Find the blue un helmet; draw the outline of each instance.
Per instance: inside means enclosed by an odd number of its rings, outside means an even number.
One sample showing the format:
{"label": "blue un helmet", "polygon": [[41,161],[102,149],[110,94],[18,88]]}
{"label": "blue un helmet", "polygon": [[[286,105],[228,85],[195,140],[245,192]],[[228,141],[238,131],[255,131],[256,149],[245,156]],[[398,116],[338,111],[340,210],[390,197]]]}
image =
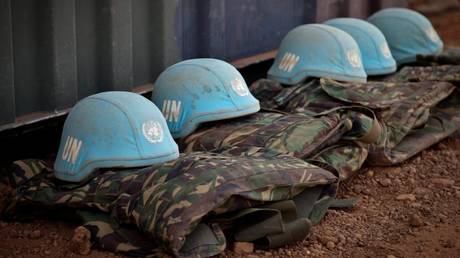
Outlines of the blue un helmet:
{"label": "blue un helmet", "polygon": [[258,100],[254,98],[249,91],[244,79],[238,71],[231,65],[221,60],[203,58],[205,59],[193,59],[180,62],[166,69],[155,82],[152,94],[152,100],[162,111],[165,117],[170,130],[174,138],[178,138],[186,136],[194,131],[200,123],[244,116],[259,111],[260,107]]}
{"label": "blue un helmet", "polygon": [[421,14],[412,10],[401,8],[387,8],[376,13],[369,17],[368,21],[378,27],[385,37],[388,43],[393,56],[398,64],[398,65],[415,61],[418,54],[423,54],[428,55],[441,53],[443,48],[443,43],[437,33],[428,19]]}
{"label": "blue un helmet", "polygon": [[54,166],[56,177],[62,180],[74,182],[81,182],[97,169],[101,168],[124,167],[135,167],[146,166],[176,159],[179,154],[177,145],[170,134],[164,118],[156,106],[147,99],[135,93],[114,91],[96,94],[85,98],[77,103],[66,119],[59,149]]}
{"label": "blue un helmet", "polygon": [[308,77],[324,77],[342,81],[361,82],[365,82],[367,77],[362,64],[360,51],[358,45],[350,35],[343,31],[327,25],[319,24],[309,24],[296,27],[287,34],[282,41],[280,46],[274,63],[268,72],[268,78],[275,80],[284,84],[292,85],[303,81]]}
{"label": "blue un helmet", "polygon": [[365,72],[369,75],[382,75],[391,73],[396,71],[397,67],[386,40],[384,36],[377,27],[368,22],[354,18],[337,18],[326,21],[325,24],[342,30],[351,35],[357,43],[360,49]]}

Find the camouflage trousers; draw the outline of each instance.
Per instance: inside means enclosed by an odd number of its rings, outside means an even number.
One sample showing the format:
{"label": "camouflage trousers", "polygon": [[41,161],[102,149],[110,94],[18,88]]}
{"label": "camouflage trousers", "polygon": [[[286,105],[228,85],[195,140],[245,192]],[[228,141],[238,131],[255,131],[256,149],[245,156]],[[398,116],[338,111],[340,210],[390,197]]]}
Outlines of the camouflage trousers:
{"label": "camouflage trousers", "polygon": [[101,170],[85,182],[78,184],[62,182],[54,178],[52,170],[39,160],[24,160],[15,162],[12,167],[10,181],[15,188],[7,207],[2,212],[2,217],[13,219],[35,217],[37,212],[48,212],[79,219],[91,233],[91,238],[98,246],[112,251],[135,256],[152,256],[165,252],[182,257],[203,257],[215,255],[223,251],[226,245],[226,235],[240,241],[253,241],[257,243],[273,243],[270,247],[274,247],[302,239],[306,236],[312,224],[317,223],[329,207],[333,206],[337,179],[332,173],[296,158],[285,156],[270,158],[237,157],[210,153],[193,153],[186,155],[182,154],[177,160],[145,168],[126,170]]}
{"label": "camouflage trousers", "polygon": [[[263,107],[278,109],[290,113],[322,113],[346,107],[352,109],[351,118],[357,124],[361,123],[361,119],[352,117],[362,112],[363,108],[371,110],[377,123],[373,122],[377,126],[360,126],[369,129],[369,135],[377,135],[375,142],[367,144],[369,152],[367,162],[372,165],[391,165],[404,161],[424,149],[455,132],[460,126],[459,122],[460,110],[457,106],[458,95],[455,86],[447,82],[384,82],[352,83],[341,83],[326,79],[313,79],[305,83],[289,87],[285,87],[274,81],[263,79],[256,82],[250,87],[251,91],[260,101]],[[405,137],[416,132],[419,138],[419,142],[405,141]],[[377,131],[372,128],[379,128]]]}

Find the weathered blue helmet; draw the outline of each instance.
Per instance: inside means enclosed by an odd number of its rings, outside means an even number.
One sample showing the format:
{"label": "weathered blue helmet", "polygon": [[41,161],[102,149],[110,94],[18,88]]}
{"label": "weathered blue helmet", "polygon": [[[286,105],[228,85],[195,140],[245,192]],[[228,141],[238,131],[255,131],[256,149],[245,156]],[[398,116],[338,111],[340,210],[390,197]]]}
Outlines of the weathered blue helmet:
{"label": "weathered blue helmet", "polygon": [[191,133],[197,128],[200,123],[238,117],[250,114],[259,111],[260,107],[258,100],[254,98],[249,91],[244,79],[238,71],[231,65],[221,60],[204,58],[202,59],[193,59],[180,62],[166,69],[155,82],[152,94],[152,100],[162,111],[165,117],[170,130],[174,138],[184,137]]}
{"label": "weathered blue helmet", "polygon": [[362,64],[360,51],[358,45],[350,35],[343,31],[327,25],[319,24],[309,24],[296,27],[287,34],[282,41],[280,46],[274,63],[268,72],[268,78],[278,81],[284,84],[292,85],[303,81],[308,77],[325,77],[343,81],[348,81],[365,82],[367,77]]}
{"label": "weathered blue helmet", "polygon": [[178,157],[178,147],[168,130],[165,120],[158,108],[149,100],[135,93],[114,91],[96,94],[85,98],[77,103],[66,119],[59,149],[54,166],[56,177],[62,180],[74,182],[82,181],[98,168],[125,167],[134,167],[145,166],[172,160]]}
{"label": "weathered blue helmet", "polygon": [[366,21],[354,18],[335,18],[325,22],[325,24],[335,27],[344,31],[351,35],[357,43],[360,49],[365,72],[369,75],[380,75],[392,73],[397,69],[395,60],[392,56],[386,40],[384,36],[377,27]]}
{"label": "weathered blue helmet", "polygon": [[401,8],[386,8],[374,14],[368,18],[368,21],[378,27],[385,37],[388,43],[393,56],[398,64],[410,63],[416,60],[416,54],[436,54],[441,52],[443,48],[443,43],[437,33],[428,19],[418,12],[409,9]]}

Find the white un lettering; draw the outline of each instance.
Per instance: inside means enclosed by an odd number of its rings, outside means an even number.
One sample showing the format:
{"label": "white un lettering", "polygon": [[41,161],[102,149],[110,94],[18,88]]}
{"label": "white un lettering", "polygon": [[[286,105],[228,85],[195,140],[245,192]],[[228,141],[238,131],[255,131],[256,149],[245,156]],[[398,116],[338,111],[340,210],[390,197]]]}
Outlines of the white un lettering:
{"label": "white un lettering", "polygon": [[164,115],[166,120],[170,122],[178,122],[180,114],[181,105],[181,101],[171,100],[164,100],[163,102],[162,111],[163,115]]}
{"label": "white un lettering", "polygon": [[283,57],[278,67],[279,69],[284,71],[291,72],[293,69],[297,64],[300,58],[300,57],[294,54],[287,52],[286,52]]}
{"label": "white un lettering", "polygon": [[68,136],[62,153],[62,159],[74,165],[76,161],[80,151],[82,145],[82,141],[70,136]]}

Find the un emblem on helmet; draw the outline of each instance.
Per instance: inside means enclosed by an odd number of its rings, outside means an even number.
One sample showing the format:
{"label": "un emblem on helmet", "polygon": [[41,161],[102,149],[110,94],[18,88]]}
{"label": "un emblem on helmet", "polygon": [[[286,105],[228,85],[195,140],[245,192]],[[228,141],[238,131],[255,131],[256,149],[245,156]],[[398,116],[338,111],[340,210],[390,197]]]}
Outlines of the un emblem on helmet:
{"label": "un emblem on helmet", "polygon": [[355,51],[353,50],[349,50],[347,53],[347,58],[349,63],[355,68],[361,68],[361,62],[359,54]]}
{"label": "un emblem on helmet", "polygon": [[383,56],[388,59],[389,58],[391,58],[391,52],[389,48],[387,43],[385,42],[384,42],[380,45],[380,49]]}
{"label": "un emblem on helmet", "polygon": [[439,40],[439,36],[438,35],[434,29],[435,28],[430,27],[425,30],[425,34],[429,37],[431,41],[436,42]]}
{"label": "un emblem on helmet", "polygon": [[232,89],[240,96],[247,96],[249,93],[248,89],[244,82],[240,79],[238,78],[236,78],[231,81],[231,83]]}
{"label": "un emblem on helmet", "polygon": [[142,124],[142,131],[145,138],[151,143],[158,143],[163,141],[163,130],[160,123],[156,121],[147,121]]}

